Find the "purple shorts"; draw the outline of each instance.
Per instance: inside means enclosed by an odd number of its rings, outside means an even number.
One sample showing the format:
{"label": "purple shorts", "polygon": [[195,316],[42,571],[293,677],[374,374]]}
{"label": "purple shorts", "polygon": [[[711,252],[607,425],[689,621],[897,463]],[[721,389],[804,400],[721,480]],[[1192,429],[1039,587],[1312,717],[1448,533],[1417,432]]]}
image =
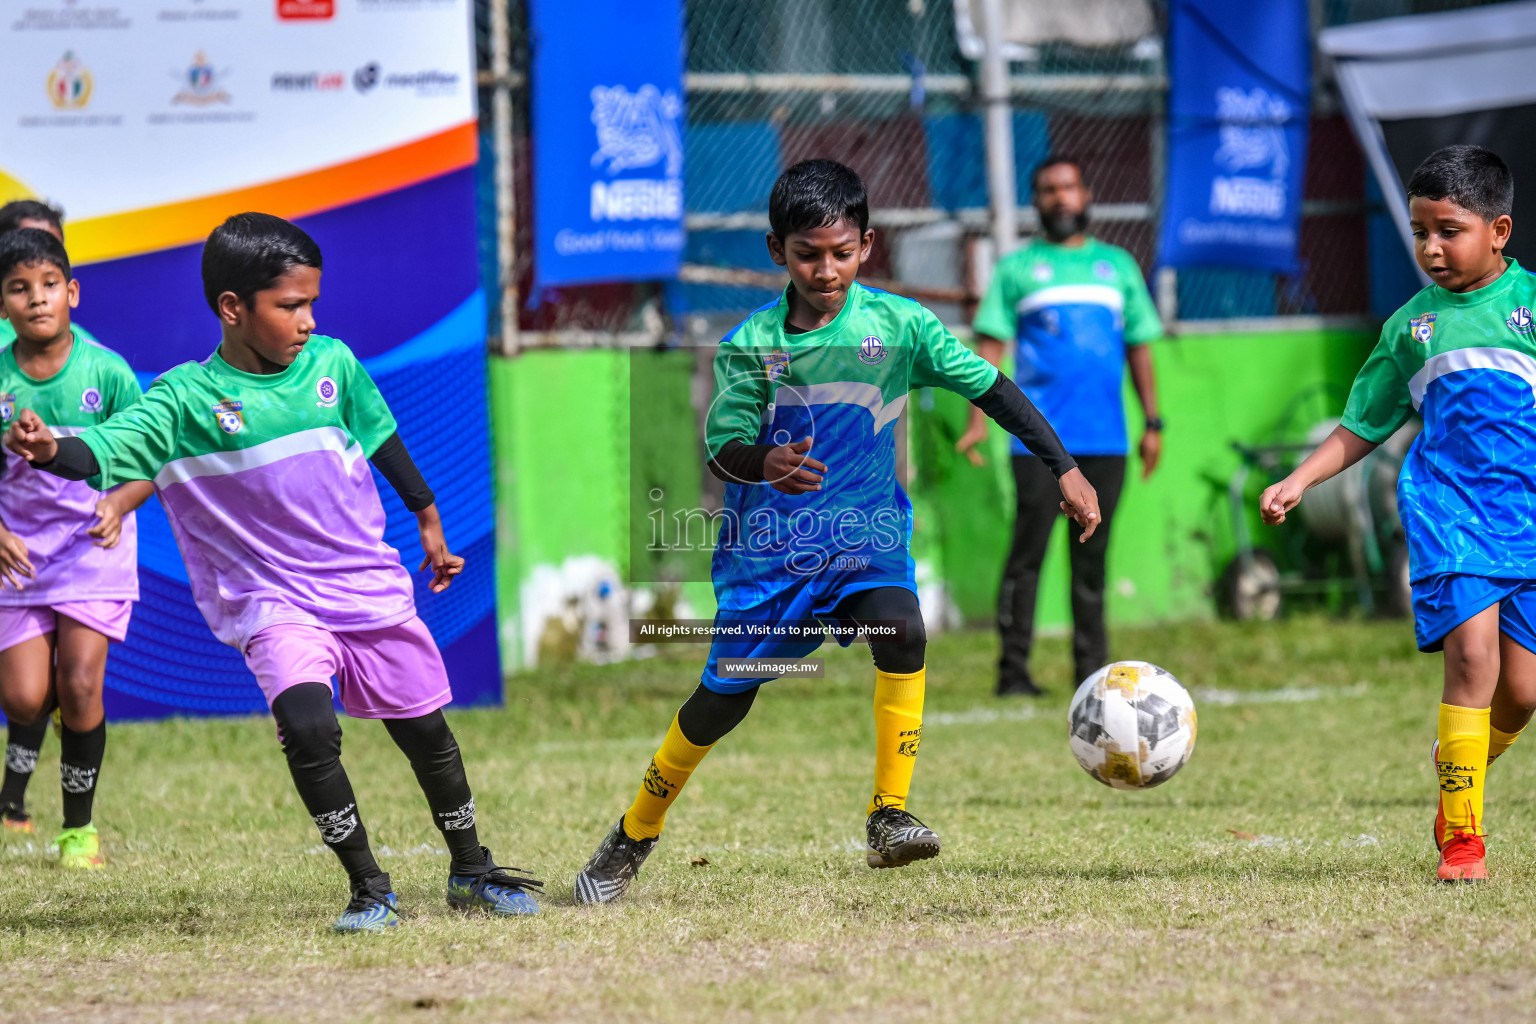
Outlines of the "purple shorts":
{"label": "purple shorts", "polygon": [[132,612],[133,601],[125,600],[87,600],[35,606],[0,606],[0,652],[29,640],[55,632],[58,617],[67,617],[120,643],[125,638]]}
{"label": "purple shorts", "polygon": [[255,675],[269,706],[285,689],[301,683],[320,682],[339,690],[342,705],[352,718],[407,718],[423,716],[451,702],[449,682],[439,650],[422,620],[415,616],[399,625],[370,630],[337,632],[301,624],[280,624],[262,630],[251,639],[245,651],[245,662]]}

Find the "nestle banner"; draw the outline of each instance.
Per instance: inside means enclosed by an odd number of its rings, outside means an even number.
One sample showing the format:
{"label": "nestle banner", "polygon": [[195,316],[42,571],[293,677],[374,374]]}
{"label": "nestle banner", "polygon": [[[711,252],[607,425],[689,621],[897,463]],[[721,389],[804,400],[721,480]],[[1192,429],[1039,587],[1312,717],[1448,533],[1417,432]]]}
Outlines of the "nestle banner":
{"label": "nestle banner", "polygon": [[532,106],[534,153],[536,290],[553,285],[606,281],[661,279],[674,277],[684,244],[683,156],[682,17],[679,0],[535,0],[529,5],[532,34]]}
{"label": "nestle banner", "polygon": [[1262,3],[1233,3],[1228,0],[1171,0],[1169,36],[1170,80],[1168,172],[1159,262],[1168,266],[1229,266],[1289,272],[1296,269],[1311,78],[1306,0],[1268,0]]}

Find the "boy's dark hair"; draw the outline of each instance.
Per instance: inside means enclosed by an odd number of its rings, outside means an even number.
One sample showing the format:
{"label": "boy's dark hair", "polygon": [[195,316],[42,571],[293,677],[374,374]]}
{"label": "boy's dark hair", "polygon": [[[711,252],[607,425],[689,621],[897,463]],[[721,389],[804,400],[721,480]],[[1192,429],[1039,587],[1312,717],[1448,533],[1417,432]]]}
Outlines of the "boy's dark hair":
{"label": "boy's dark hair", "polygon": [[27,199],[11,201],[0,207],[0,235],[19,229],[23,220],[35,220],[50,223],[62,236],[63,232],[63,212],[61,208],[42,201]]}
{"label": "boy's dark hair", "polygon": [[1037,183],[1039,176],[1048,169],[1055,166],[1068,165],[1073,166],[1078,172],[1080,180],[1084,178],[1082,163],[1074,156],[1063,154],[1054,154],[1048,156],[1034,167],[1030,180],[1032,190]]}
{"label": "boy's dark hair", "polygon": [[769,219],[774,236],[782,240],[792,233],[835,225],[844,219],[856,222],[861,236],[867,231],[869,218],[867,190],[859,175],[850,168],[833,160],[815,159],[800,162],[785,170],[774,184],[769,201]]}
{"label": "boy's dark hair", "polygon": [[1483,147],[1468,145],[1453,145],[1440,148],[1428,156],[1413,172],[1407,184],[1406,193],[1409,199],[1417,197],[1434,201],[1448,200],[1490,222],[1501,216],[1512,215],[1514,187],[1510,169],[1498,155]]}
{"label": "boy's dark hair", "polygon": [[270,287],[287,271],[297,266],[307,266],[322,270],[321,250],[312,238],[295,224],[270,214],[248,212],[231,216],[210,234],[202,252],[201,271],[206,300],[216,313],[218,296],[231,291],[248,307],[252,307],[255,293]]}
{"label": "boy's dark hair", "polygon": [[36,228],[22,228],[0,234],[0,280],[8,275],[18,266],[33,266],[44,263],[54,263],[67,279],[72,279],[72,271],[66,250],[58,238],[49,232]]}

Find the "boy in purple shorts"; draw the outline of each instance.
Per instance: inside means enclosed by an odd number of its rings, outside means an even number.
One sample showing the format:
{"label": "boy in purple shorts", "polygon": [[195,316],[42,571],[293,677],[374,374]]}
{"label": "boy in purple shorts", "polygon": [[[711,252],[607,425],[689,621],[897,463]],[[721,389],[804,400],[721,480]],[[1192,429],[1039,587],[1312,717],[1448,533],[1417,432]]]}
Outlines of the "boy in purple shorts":
{"label": "boy in purple shorts", "polygon": [[[33,833],[36,829],[25,809],[25,795],[47,731],[48,715],[42,715],[34,722],[20,722],[8,718],[4,775],[0,787],[0,828],[7,832]],[[36,200],[22,199],[0,205],[0,236],[23,228],[36,228],[47,232],[63,243],[63,212],[57,206]],[[0,316],[0,351],[9,346],[15,339],[15,330],[10,319]],[[70,328],[75,339],[94,344],[97,340],[71,316]],[[133,556],[125,556],[127,564],[133,565]],[[134,398],[139,393],[135,381]]]}
{"label": "boy in purple shorts", "polygon": [[[99,838],[91,816],[106,740],[102,693],[109,640],[123,641],[138,588],[134,511],[153,493],[150,483],[125,479],[110,490],[33,472],[22,459],[11,456],[0,471],[0,705],[11,727],[5,784],[0,789],[0,817],[9,831],[34,831],[23,801],[50,710],[60,708],[64,829],[56,841],[61,866],[74,870],[103,867]],[[14,329],[14,343],[0,351],[0,428],[9,423],[24,405],[60,436],[76,435],[140,401],[138,380],[123,359],[72,330],[70,311],[80,297],[63,244],[50,232],[30,227],[0,235],[0,313]]]}
{"label": "boy in purple shorts", "polygon": [[108,485],[124,480],[152,478],[179,543],[197,604],[217,637],[241,650],[270,704],[294,782],[326,845],[336,853],[349,873],[352,899],[334,927],[339,931],[381,930],[398,923],[391,881],[376,865],[340,755],[342,733],[333,708],[332,675],[350,716],[382,719],[390,736],[407,755],[451,854],[447,895],[450,906],[505,915],[538,913],[537,882],[499,869],[477,838],[474,803],[457,745],[440,709],[452,699],[440,653],[415,611],[410,574],[383,538],[385,515],[368,466],[370,460],[417,516],[433,593],[444,591],[465,562],[448,551],[432,494],[397,436],[395,420],[366,371],[343,342],[312,334],[322,264],[319,246],[297,226],[274,216],[250,212],[231,217],[210,235],[201,257],[205,296],[221,322],[219,350],[200,363],[185,363],[160,376],[135,408],[77,437],[55,438],[36,415],[22,410],[4,439],[7,447],[50,474]]}

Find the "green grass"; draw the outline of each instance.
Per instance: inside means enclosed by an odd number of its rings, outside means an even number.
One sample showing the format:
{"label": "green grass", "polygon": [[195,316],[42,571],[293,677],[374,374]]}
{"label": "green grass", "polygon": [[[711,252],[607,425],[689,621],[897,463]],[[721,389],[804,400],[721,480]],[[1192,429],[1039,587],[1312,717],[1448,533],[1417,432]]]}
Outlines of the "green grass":
{"label": "green grass", "polygon": [[[670,716],[697,679],[700,652],[685,647],[627,665],[541,671],[509,682],[506,709],[451,715],[472,776],[484,838],[500,858],[550,881],[542,918],[501,922],[453,915],[441,899],[447,861],[407,766],[376,722],[346,722],[345,756],[369,830],[410,917],[394,935],[338,938],[328,928],[345,899],[344,881],[294,796],[268,719],[113,726],[97,809],[110,867],[95,877],[62,876],[36,842],[0,845],[0,1020],[654,1020],[703,1022],[777,1020],[1441,1020],[1449,1010],[1503,1020],[1527,1014],[1536,993],[1532,772],[1520,746],[1496,766],[1488,799],[1492,884],[1478,889],[1437,886],[1429,837],[1435,790],[1427,754],[1439,692],[1440,659],[1415,654],[1407,624],[1297,619],[1275,626],[1199,625],[1117,633],[1114,653],[1161,663],[1194,689],[1202,718],[1198,750],[1182,774],[1157,791],[1124,794],[1100,786],[1077,767],[1065,743],[1066,643],[1042,642],[1039,674],[1055,691],[1040,703],[1000,702],[989,696],[995,640],[983,632],[942,636],[931,643],[927,726],[911,805],[946,841],[940,859],[898,871],[868,871],[860,847],[872,762],[868,652],[831,650],[827,679],[775,683],[694,776],[627,903],[594,909],[572,907],[570,879],[627,803]],[[46,838],[58,821],[55,740],[49,739],[31,801]]]}

